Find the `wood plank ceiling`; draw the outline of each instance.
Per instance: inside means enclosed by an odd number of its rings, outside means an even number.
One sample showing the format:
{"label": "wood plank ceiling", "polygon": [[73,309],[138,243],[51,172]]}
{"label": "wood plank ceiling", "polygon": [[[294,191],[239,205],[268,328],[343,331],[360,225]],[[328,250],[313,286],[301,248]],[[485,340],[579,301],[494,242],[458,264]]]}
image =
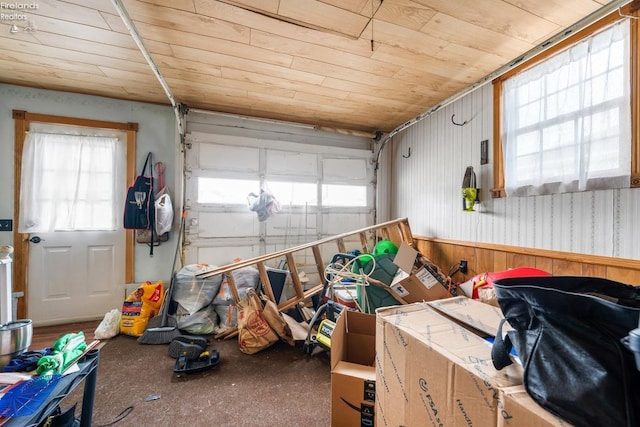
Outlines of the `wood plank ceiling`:
{"label": "wood plank ceiling", "polygon": [[[324,127],[371,132],[388,131],[426,111],[603,6],[607,0],[383,0],[207,0],[123,0],[123,4],[176,101],[193,108],[304,123]],[[0,82],[49,89],[171,105],[169,99],[110,0],[38,0],[34,2],[2,3],[0,26]]]}

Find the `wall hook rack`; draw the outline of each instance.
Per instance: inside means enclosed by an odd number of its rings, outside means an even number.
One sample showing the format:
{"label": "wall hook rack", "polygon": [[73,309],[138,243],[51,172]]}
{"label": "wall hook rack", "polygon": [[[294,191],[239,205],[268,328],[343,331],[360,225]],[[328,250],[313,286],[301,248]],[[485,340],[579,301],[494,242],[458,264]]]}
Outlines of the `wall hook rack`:
{"label": "wall hook rack", "polygon": [[455,114],[454,113],[451,117],[451,121],[454,125],[459,126],[463,126],[467,124],[468,122],[469,121],[465,121],[462,123],[458,123],[454,121]]}

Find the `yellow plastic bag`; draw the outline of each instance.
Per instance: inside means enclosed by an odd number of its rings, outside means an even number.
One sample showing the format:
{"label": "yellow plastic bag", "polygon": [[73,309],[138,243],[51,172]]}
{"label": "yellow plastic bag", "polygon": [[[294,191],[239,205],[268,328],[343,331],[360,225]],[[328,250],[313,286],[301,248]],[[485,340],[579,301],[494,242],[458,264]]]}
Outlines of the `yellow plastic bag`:
{"label": "yellow plastic bag", "polygon": [[147,281],[128,295],[123,304],[120,325],[120,333],[138,337],[143,334],[148,324],[148,320],[158,314],[163,301],[164,296],[163,281],[159,281],[154,283]]}

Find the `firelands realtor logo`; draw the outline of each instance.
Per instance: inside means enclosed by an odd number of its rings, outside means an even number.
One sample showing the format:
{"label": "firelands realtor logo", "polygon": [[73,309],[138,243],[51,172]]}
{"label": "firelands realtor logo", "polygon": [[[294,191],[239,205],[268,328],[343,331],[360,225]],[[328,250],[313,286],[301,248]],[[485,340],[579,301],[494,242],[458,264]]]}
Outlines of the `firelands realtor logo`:
{"label": "firelands realtor logo", "polygon": [[[15,34],[22,30],[24,31],[31,32],[36,31],[35,22],[28,17],[28,12],[38,10],[40,6],[36,3],[0,2],[0,21],[10,21],[11,25],[9,31],[11,34]],[[19,24],[26,24],[26,27],[19,27]]]}

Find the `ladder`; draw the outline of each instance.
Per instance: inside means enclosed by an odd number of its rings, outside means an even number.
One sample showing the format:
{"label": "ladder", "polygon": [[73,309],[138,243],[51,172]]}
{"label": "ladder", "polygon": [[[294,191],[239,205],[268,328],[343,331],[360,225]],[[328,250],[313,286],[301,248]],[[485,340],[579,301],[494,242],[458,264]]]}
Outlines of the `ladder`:
{"label": "ladder", "polygon": [[[257,268],[266,297],[275,303],[281,312],[288,310],[322,292],[325,278],[325,269],[333,255],[337,253],[346,253],[356,248],[363,253],[371,253],[378,240],[389,240],[399,245],[404,242],[413,247],[414,243],[407,217],[401,218],[357,230],[336,235],[308,243],[218,267],[197,275],[199,279],[220,275],[225,275],[231,293],[236,303],[241,299],[232,274],[234,270],[252,266]],[[294,295],[284,301],[276,300],[268,272],[268,265],[280,262],[285,260],[293,287]],[[313,262],[314,274],[309,275],[303,274],[299,267],[300,263],[296,258],[301,255],[309,255],[309,251]],[[306,276],[315,282],[305,287],[302,280],[302,276]],[[349,249],[348,244],[356,246]]]}

